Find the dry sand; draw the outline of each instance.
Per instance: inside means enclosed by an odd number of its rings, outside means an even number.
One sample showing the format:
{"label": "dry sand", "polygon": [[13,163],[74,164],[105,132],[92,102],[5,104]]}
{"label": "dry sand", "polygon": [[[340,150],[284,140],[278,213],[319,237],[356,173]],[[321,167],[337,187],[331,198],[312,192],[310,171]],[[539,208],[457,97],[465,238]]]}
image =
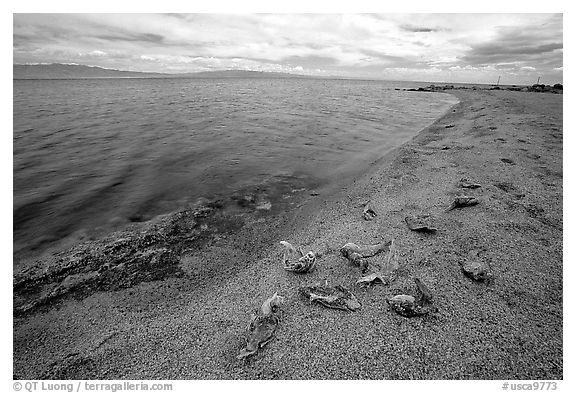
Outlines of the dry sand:
{"label": "dry sand", "polygon": [[[563,379],[562,336],[562,95],[501,91],[453,90],[461,102],[413,140],[382,158],[361,178],[343,188],[317,196],[294,213],[275,217],[273,221],[252,220],[237,234],[213,240],[181,262],[185,274],[145,283],[120,291],[96,292],[81,300],[68,299],[42,311],[14,318],[14,377],[25,379],[51,378],[104,379]],[[297,287],[323,279],[352,288],[361,273],[337,252],[345,242],[371,243],[395,238],[401,270],[393,284],[353,290],[363,307],[358,312],[344,312],[309,303],[298,295]],[[256,355],[243,361],[235,358],[244,345],[243,334],[251,312],[275,291],[286,297],[275,338]],[[408,319],[389,311],[385,298],[414,290],[413,277],[420,277],[433,293],[438,314]],[[282,270],[280,239],[323,253],[314,272],[301,276]],[[475,283],[462,274],[459,265],[471,250],[482,250],[489,261],[495,278],[492,284]],[[483,186],[467,193],[482,199],[477,206],[445,212],[455,194],[463,191],[456,185],[463,176]],[[427,235],[409,231],[404,221],[405,215],[430,213],[439,233]],[[372,221],[363,221],[361,202],[368,200],[379,215]]]}

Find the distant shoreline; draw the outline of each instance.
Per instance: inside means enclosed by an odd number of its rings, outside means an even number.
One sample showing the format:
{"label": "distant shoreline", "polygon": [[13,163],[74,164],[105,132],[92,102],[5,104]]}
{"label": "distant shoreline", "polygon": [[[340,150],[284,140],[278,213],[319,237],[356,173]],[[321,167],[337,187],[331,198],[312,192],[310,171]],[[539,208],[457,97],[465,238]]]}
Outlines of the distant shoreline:
{"label": "distant shoreline", "polygon": [[[413,81],[378,79],[359,77],[349,77],[330,75],[309,75],[288,73],[242,70],[204,71],[188,73],[157,73],[119,70],[90,66],[53,63],[55,64],[13,64],[13,80],[73,80],[96,79],[214,79],[225,78],[270,79],[307,79],[330,80],[376,81],[430,85],[441,85],[476,86],[485,87],[489,86],[512,87],[527,87],[532,85],[512,84],[473,83],[469,82],[447,82]],[[98,73],[104,73],[109,75],[98,76]],[[123,75],[132,74],[129,76]]]}

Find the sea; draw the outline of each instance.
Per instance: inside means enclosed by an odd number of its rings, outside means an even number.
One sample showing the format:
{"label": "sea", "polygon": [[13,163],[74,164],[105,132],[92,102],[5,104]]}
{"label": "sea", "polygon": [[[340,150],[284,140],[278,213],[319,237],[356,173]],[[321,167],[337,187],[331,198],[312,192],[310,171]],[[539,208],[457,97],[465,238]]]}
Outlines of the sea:
{"label": "sea", "polygon": [[[309,192],[350,177],[360,176],[373,162],[410,139],[448,110],[458,100],[449,94],[402,90],[428,84],[408,82],[282,78],[276,79],[95,79],[73,80],[13,80],[13,262],[36,255],[79,233],[105,233],[192,205],[198,201],[229,197],[242,189],[264,186],[281,194],[302,190]],[[263,206],[268,210],[274,213],[274,206]]]}

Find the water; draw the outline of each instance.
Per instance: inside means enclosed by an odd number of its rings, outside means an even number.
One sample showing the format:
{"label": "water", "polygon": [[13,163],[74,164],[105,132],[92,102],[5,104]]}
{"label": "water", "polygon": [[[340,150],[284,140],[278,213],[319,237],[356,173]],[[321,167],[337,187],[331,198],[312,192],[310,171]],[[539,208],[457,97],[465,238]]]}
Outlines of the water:
{"label": "water", "polygon": [[244,186],[290,179],[313,188],[347,175],[360,173],[374,160],[407,140],[438,117],[456,101],[454,97],[443,94],[396,91],[394,87],[413,87],[396,82],[290,79],[102,79],[98,80],[48,80],[14,81],[13,179],[14,185],[14,258],[39,251],[76,232],[98,228],[112,229],[125,222],[149,219],[155,215],[175,210],[200,198],[227,195]]}

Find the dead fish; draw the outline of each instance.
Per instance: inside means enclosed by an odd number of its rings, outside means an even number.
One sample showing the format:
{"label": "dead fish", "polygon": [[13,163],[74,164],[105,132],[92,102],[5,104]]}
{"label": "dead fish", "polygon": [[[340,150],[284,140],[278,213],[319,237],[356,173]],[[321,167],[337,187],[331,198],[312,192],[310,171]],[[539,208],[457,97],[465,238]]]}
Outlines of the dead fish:
{"label": "dead fish", "polygon": [[258,349],[266,345],[273,337],[279,322],[279,319],[276,313],[280,305],[284,303],[284,298],[276,293],[264,302],[255,315],[254,313],[246,330],[247,332],[245,339],[246,341],[246,347],[237,355],[237,359],[241,359],[247,357],[256,353]]}
{"label": "dead fish", "polygon": [[253,317],[247,329],[246,343],[246,347],[237,355],[237,359],[242,359],[254,354],[259,350],[257,349],[264,347],[273,337],[279,322],[279,318],[273,313],[272,314],[253,316]]}
{"label": "dead fish", "polygon": [[392,245],[393,241],[389,241],[371,245],[358,245],[354,243],[346,243],[340,250],[341,254],[346,258],[352,261],[357,258],[364,258],[371,257],[383,251],[388,251]]}
{"label": "dead fish", "polygon": [[280,245],[284,246],[283,261],[286,265],[292,257],[292,256],[297,254],[298,250],[290,243],[286,241],[280,241]]}
{"label": "dead fish", "polygon": [[356,284],[359,285],[364,286],[368,286],[374,284],[386,284],[388,283],[386,279],[381,272],[375,272],[362,277],[356,281]]}
{"label": "dead fish", "polygon": [[[285,247],[283,256],[284,268],[285,270],[294,272],[299,273],[305,273],[310,271],[314,269],[316,262],[316,255],[314,252],[310,251],[305,255],[301,249],[296,249],[293,245],[286,241],[282,241],[279,243]],[[300,256],[297,261],[293,261],[293,258],[298,255]]]}
{"label": "dead fish", "polygon": [[480,202],[477,198],[468,196],[457,196],[454,200],[451,205],[446,211],[450,211],[456,208],[460,208],[472,206],[476,205]]}
{"label": "dead fish", "polygon": [[461,268],[464,274],[468,277],[475,281],[488,282],[492,280],[492,274],[489,267],[488,263],[480,259],[477,251],[471,251],[469,255],[467,260],[461,263]]}
{"label": "dead fish", "polygon": [[433,233],[437,231],[437,228],[430,226],[426,219],[429,216],[405,216],[405,221],[409,229],[413,231],[424,232],[429,233]]}
{"label": "dead fish", "polygon": [[277,310],[284,302],[284,298],[283,296],[279,296],[276,292],[262,304],[260,311],[261,315],[268,315],[273,313],[277,311]]}
{"label": "dead fish", "polygon": [[290,271],[298,273],[306,273],[313,270],[315,266],[316,260],[316,256],[311,250],[307,254],[298,259],[298,261],[287,266],[283,269]]}
{"label": "dead fish", "polygon": [[436,312],[437,308],[432,305],[432,294],[428,288],[417,278],[414,278],[417,288],[418,293],[416,297],[411,295],[401,294],[388,299],[387,301],[391,308],[397,313],[405,317],[423,316],[431,312]]}
{"label": "dead fish", "polygon": [[377,214],[375,211],[367,206],[365,206],[363,210],[363,218],[368,221],[373,220],[375,217],[376,219]]}
{"label": "dead fish", "polygon": [[419,298],[418,301],[424,304],[428,304],[432,303],[433,295],[427,286],[425,286],[423,282],[418,278],[414,278],[414,281],[418,289],[419,294]]}
{"label": "dead fish", "polygon": [[394,273],[399,267],[397,255],[397,251],[394,239],[390,241],[389,249],[388,253],[385,259],[384,263],[381,267],[381,273],[387,275]]}
{"label": "dead fish", "polygon": [[491,280],[491,274],[488,266],[485,262],[479,261],[465,261],[461,266],[463,273],[468,277],[476,281],[482,281],[486,282]]}
{"label": "dead fish", "polygon": [[473,189],[480,188],[481,186],[481,185],[470,181],[466,178],[461,178],[460,181],[459,186],[462,188]]}
{"label": "dead fish", "polygon": [[354,294],[344,287],[340,285],[336,285],[333,287],[329,287],[326,279],[325,284],[318,283],[314,285],[300,288],[300,293],[311,302],[317,302],[326,307],[348,311],[355,311],[361,308],[361,304],[354,295]]}
{"label": "dead fish", "polygon": [[386,273],[397,268],[396,251],[394,244],[394,238],[392,240],[373,245],[358,245],[354,243],[346,243],[340,250],[341,254],[350,261],[361,268],[363,274],[367,272],[369,267],[369,263],[366,259],[384,251],[388,251],[388,253],[385,266],[383,270]]}
{"label": "dead fish", "polygon": [[387,285],[394,280],[396,271],[398,270],[399,266],[397,259],[397,253],[393,238],[390,243],[390,244],[388,253],[383,263],[379,263],[374,265],[378,270],[362,277],[357,280],[356,284],[363,286],[375,284],[383,284]]}
{"label": "dead fish", "polygon": [[358,245],[354,243],[348,243],[343,246],[340,250],[341,254],[351,262],[360,267],[363,274],[368,270],[368,262],[365,258],[371,257],[383,251],[389,251],[392,245],[393,241],[387,241],[389,242],[384,242],[373,245]]}

